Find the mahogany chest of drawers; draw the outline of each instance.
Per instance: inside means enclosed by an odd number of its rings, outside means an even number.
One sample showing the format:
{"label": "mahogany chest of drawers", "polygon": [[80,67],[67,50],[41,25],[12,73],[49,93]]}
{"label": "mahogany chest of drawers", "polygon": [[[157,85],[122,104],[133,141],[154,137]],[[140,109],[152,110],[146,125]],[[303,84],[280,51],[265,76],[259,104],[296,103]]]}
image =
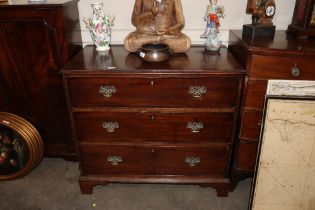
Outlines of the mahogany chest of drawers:
{"label": "mahogany chest of drawers", "polygon": [[227,49],[222,49],[220,54],[213,55],[205,53],[202,47],[193,47],[185,54],[175,54],[168,61],[161,63],[148,63],[143,61],[135,54],[129,53],[121,46],[113,46],[108,54],[101,54],[96,52],[93,46],[86,46],[62,71],[65,91],[71,116],[73,132],[76,140],[80,163],[81,173],[79,181],[82,193],[92,193],[93,186],[110,182],[145,183],[193,183],[216,188],[218,196],[226,196],[230,185],[229,172],[235,134],[244,75],[245,71]]}
{"label": "mahogany chest of drawers", "polygon": [[252,175],[255,168],[257,150],[260,133],[264,102],[268,79],[299,80],[315,80],[315,39],[301,40],[297,40],[296,38],[286,34],[285,31],[277,31],[275,35],[274,39],[258,39],[254,40],[248,39],[242,39],[242,31],[230,31],[230,39],[229,48],[232,52],[247,70],[248,74],[245,80],[242,97],[242,102],[240,116],[238,126],[238,139],[236,142],[234,161],[231,172],[232,179],[237,183],[239,180]]}

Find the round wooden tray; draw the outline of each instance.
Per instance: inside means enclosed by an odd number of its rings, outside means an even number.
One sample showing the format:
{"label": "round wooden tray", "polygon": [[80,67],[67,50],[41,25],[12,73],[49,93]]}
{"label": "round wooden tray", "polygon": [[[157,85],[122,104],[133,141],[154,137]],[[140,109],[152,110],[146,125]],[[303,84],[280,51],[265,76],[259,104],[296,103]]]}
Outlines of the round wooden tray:
{"label": "round wooden tray", "polygon": [[11,113],[4,112],[0,112],[0,180],[8,180],[17,178],[25,175],[31,171],[41,160],[43,156],[44,148],[43,141],[40,135],[34,126],[24,119],[18,116]]}

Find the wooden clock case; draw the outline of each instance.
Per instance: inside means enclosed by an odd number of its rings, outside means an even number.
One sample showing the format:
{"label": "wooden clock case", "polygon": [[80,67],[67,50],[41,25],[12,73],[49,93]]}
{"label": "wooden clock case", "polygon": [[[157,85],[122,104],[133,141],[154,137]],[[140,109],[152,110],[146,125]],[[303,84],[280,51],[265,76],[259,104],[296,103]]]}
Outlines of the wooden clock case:
{"label": "wooden clock case", "polygon": [[314,36],[315,34],[315,9],[314,11],[315,5],[315,0],[297,0],[295,6],[292,22],[288,27],[288,32],[295,35],[299,38],[307,38],[310,36]]}

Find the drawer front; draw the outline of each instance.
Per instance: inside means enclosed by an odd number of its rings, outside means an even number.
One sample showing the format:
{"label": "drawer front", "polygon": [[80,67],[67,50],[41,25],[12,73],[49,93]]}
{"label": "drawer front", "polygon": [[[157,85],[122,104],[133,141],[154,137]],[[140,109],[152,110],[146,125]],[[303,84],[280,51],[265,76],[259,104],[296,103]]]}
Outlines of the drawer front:
{"label": "drawer front", "polygon": [[246,96],[245,107],[255,108],[259,109],[263,109],[266,92],[268,80],[249,80],[247,83],[247,92]]}
{"label": "drawer front", "polygon": [[68,79],[68,83],[72,106],[77,107],[127,107],[131,106],[136,107],[212,107],[216,108],[235,107],[237,101],[239,81],[238,76],[229,77],[211,76],[211,78],[183,79],[173,79],[169,78],[165,79],[160,78],[156,79],[136,78],[100,78],[96,77],[90,78],[72,78]]}
{"label": "drawer front", "polygon": [[297,57],[296,55],[292,55],[292,57],[271,56],[257,55],[253,55],[250,70],[250,78],[269,79],[288,79],[292,80],[296,79],[307,80],[315,80],[315,68],[314,70],[315,62],[315,58],[305,58]]}
{"label": "drawer front", "polygon": [[258,140],[260,135],[261,125],[262,115],[262,111],[260,110],[246,110],[242,112],[242,118],[240,134],[240,138],[251,139],[256,139]]}
{"label": "drawer front", "polygon": [[80,148],[83,171],[82,169],[84,175],[151,175],[209,175],[215,177],[225,177],[227,172],[229,158],[230,156],[229,147],[218,147],[168,146],[128,146],[124,145],[112,146],[107,145],[97,146],[81,145]]}
{"label": "drawer front", "polygon": [[193,113],[155,112],[157,113],[118,111],[100,111],[98,112],[79,112],[74,114],[75,124],[77,136],[79,141],[126,142],[194,142],[198,143],[205,142],[228,142],[232,140],[233,123],[234,113],[207,113],[199,112]]}
{"label": "drawer front", "polygon": [[254,171],[256,162],[257,151],[258,147],[258,141],[243,141],[241,140],[240,144],[239,142],[237,161],[237,169],[240,170],[250,171]]}
{"label": "drawer front", "polygon": [[154,150],[150,147],[128,146],[99,146],[81,145],[80,149],[82,168],[83,175],[133,175],[147,175],[153,173],[153,154]]}
{"label": "drawer front", "polygon": [[165,174],[170,175],[210,175],[214,177],[226,177],[228,170],[228,165],[230,154],[229,147],[177,147],[167,147],[155,148],[156,158],[156,173],[161,175]]}

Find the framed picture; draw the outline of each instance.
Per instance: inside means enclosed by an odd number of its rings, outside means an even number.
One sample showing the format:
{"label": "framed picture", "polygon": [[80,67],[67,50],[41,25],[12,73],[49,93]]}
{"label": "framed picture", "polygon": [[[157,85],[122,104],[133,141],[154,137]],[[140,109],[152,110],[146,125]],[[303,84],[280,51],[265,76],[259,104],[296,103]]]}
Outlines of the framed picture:
{"label": "framed picture", "polygon": [[263,126],[258,151],[256,168],[252,185],[250,202],[249,207],[250,210],[296,210],[315,209],[315,111],[315,82],[304,83],[302,82],[291,84],[283,81],[270,88],[268,84],[269,91],[278,93],[268,95],[268,89],[265,103]]}
{"label": "framed picture", "polygon": [[21,135],[11,128],[7,126],[3,125],[0,125],[0,176],[9,176],[23,169],[26,164],[27,164],[28,160],[28,155],[29,151],[27,146]]}
{"label": "framed picture", "polygon": [[41,160],[43,155],[44,149],[43,141],[40,135],[34,126],[23,118],[14,114],[5,112],[0,112],[0,180],[8,180],[18,178],[25,175],[31,171]]}

